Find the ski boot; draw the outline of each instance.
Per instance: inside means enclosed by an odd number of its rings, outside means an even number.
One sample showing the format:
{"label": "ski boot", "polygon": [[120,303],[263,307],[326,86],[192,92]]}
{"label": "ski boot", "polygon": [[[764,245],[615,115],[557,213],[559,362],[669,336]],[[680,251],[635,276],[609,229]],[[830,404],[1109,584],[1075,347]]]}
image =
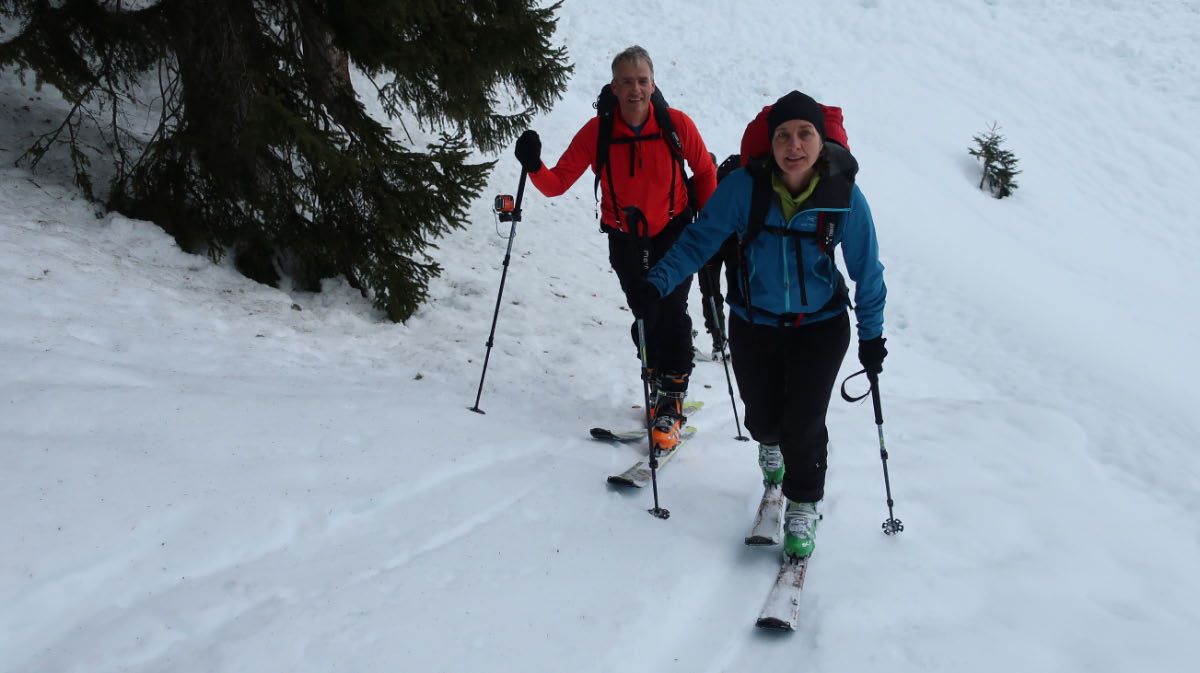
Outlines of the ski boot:
{"label": "ski boot", "polygon": [[785,474],[785,466],[779,445],[769,445],[759,443],[759,464],[763,474],[763,486],[781,485]]}
{"label": "ski boot", "polygon": [[815,532],[817,524],[821,517],[814,502],[798,502],[788,499],[785,514],[784,531],[785,529],[784,550],[785,559],[792,561],[797,561],[805,559],[813,553],[815,544]]}
{"label": "ski boot", "polygon": [[686,395],[689,375],[664,373],[659,379],[657,389],[657,397],[654,403],[651,426],[652,445],[659,456],[665,455],[675,449],[680,442],[683,425],[687,418],[682,414],[683,402]]}

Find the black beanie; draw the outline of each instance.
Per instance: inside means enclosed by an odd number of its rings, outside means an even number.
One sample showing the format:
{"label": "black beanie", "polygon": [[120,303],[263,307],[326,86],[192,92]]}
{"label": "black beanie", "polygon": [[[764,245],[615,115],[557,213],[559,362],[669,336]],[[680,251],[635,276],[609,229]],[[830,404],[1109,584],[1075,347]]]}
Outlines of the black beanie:
{"label": "black beanie", "polygon": [[814,99],[803,93],[794,90],[775,101],[768,115],[768,142],[772,140],[776,128],[783,122],[795,119],[808,121],[814,125],[822,140],[826,141],[826,132],[824,124],[824,114],[822,108]]}

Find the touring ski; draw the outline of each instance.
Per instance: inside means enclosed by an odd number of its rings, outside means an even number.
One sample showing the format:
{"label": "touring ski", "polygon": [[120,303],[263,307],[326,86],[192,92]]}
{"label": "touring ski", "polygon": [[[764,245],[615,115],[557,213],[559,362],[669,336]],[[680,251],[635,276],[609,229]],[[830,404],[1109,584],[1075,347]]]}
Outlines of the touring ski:
{"label": "touring ski", "polygon": [[[640,440],[645,440],[647,432],[645,427],[634,428],[618,431],[600,427],[595,427],[590,430],[590,434],[593,439],[620,442],[632,442]],[[684,401],[682,412],[685,418],[689,418],[704,408],[704,401]]]}
{"label": "touring ski", "polygon": [[[608,483],[615,485],[642,488],[651,482],[651,470],[647,458],[639,461],[619,475],[612,475],[607,478]],[[683,444],[696,433],[696,428],[692,426],[686,426],[681,434],[680,441],[676,448],[666,454],[659,456],[657,469],[661,471],[667,463],[671,461],[680,450]]]}
{"label": "touring ski", "polygon": [[745,545],[762,546],[777,545],[782,541],[781,532],[782,523],[786,501],[780,484],[772,484],[766,486],[754,519],[750,533],[745,537]]}
{"label": "touring ski", "polygon": [[774,584],[771,589],[756,624],[760,628],[788,631],[794,631],[797,625],[800,609],[800,599],[806,574],[808,558],[796,560],[787,559],[783,561]]}

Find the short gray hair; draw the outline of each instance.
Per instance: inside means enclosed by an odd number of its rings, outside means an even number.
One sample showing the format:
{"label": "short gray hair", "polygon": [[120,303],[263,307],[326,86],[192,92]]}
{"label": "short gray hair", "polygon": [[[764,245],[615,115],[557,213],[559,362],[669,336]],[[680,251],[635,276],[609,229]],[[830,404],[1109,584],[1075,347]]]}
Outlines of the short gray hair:
{"label": "short gray hair", "polygon": [[614,81],[617,75],[617,70],[619,65],[624,62],[629,62],[635,64],[643,60],[649,66],[652,77],[654,73],[653,61],[647,51],[642,47],[638,45],[633,45],[618,53],[613,60],[611,67]]}

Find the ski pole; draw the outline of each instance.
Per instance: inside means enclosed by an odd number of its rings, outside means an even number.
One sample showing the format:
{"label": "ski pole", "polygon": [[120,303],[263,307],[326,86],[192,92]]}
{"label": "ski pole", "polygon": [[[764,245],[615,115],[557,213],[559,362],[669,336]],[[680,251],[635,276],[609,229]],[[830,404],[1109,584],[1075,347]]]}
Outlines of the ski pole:
{"label": "ski pole", "polygon": [[[721,316],[717,311],[715,295],[709,295],[711,317],[717,324],[718,330],[721,335],[723,347],[721,351],[721,359],[726,373],[728,392],[731,400],[737,433],[736,440],[748,442],[749,438],[743,435],[740,425],[736,402],[734,397],[726,352],[729,342],[725,327],[722,323]],[[712,272],[712,270],[702,268],[702,272]],[[718,287],[712,283],[711,287]]]}
{"label": "ski pole", "polygon": [[[650,374],[646,342],[645,325],[644,319],[636,318],[639,346],[639,355],[641,362],[641,376],[643,383],[645,418],[654,505],[648,512],[660,519],[668,519],[671,513],[664,508],[660,507],[657,483],[657,473],[658,461],[653,439],[653,433],[651,425]],[[643,278],[647,275],[650,268],[651,248],[648,223],[640,209],[634,206],[623,208],[627,226],[631,232],[636,233],[642,244],[641,268]]]}
{"label": "ski pole", "polygon": [[[890,488],[890,480],[887,463],[888,458],[883,431],[883,422],[877,374],[869,373],[864,369],[848,377],[843,382],[841,388],[841,395],[847,402],[856,402],[862,400],[869,394],[872,398],[875,420],[877,427],[881,459],[885,483],[885,488],[889,517],[882,524],[883,532],[888,535],[896,534],[904,530],[902,521],[894,517],[894,502]],[[857,397],[851,397],[846,390],[846,385],[852,378],[866,373],[870,384],[870,391]]]}
{"label": "ski pole", "polygon": [[881,525],[885,534],[890,535],[898,533],[904,530],[902,522],[894,517],[893,509],[894,503],[891,492],[887,461],[888,455],[885,444],[883,430],[883,422],[877,374],[868,373],[868,379],[871,385],[871,394],[880,447],[880,453],[885,483],[885,487],[889,516],[887,520]]}
{"label": "ski pole", "polygon": [[639,318],[636,322],[639,340],[639,353],[642,365],[642,374],[648,446],[649,452],[649,465],[651,470],[654,507],[648,511],[654,516],[661,519],[668,519],[671,513],[664,508],[660,507],[656,473],[658,465],[657,453],[654,447],[653,434],[651,426],[650,393],[649,373],[647,356],[644,319]]}
{"label": "ski pole", "polygon": [[478,407],[481,396],[491,351],[494,344],[494,337],[504,288],[511,257],[511,252],[517,224],[521,219],[521,205],[528,172],[522,167],[515,203],[510,196],[497,196],[493,209],[498,213],[500,221],[511,221],[510,235],[508,239],[506,253],[502,264],[503,268],[491,328],[486,346],[485,360],[483,366],[475,404],[468,409],[481,415],[486,413]]}

